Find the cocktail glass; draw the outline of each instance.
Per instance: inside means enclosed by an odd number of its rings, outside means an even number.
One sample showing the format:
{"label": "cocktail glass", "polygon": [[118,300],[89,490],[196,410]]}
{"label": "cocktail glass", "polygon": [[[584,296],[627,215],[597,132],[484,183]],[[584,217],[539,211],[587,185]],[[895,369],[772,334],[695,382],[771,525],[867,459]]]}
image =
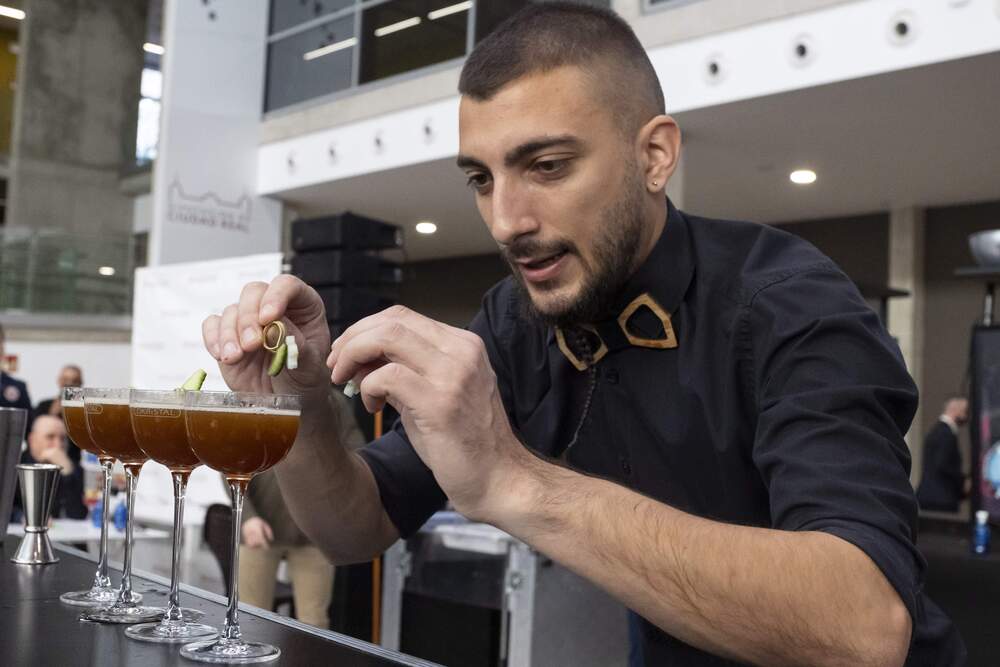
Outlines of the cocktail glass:
{"label": "cocktail glass", "polygon": [[244,496],[250,480],[254,475],[276,465],[288,454],[297,434],[301,405],[298,396],[228,392],[189,392],[185,393],[185,419],[190,447],[202,462],[225,476],[232,495],[232,536],[229,602],[224,626],[219,639],[188,644],[181,648],[181,655],[192,660],[211,663],[234,664],[266,662],[277,659],[281,650],[269,644],[244,640],[240,632],[238,612],[239,547]]}
{"label": "cocktail glass", "polygon": [[129,407],[133,434],[140,449],[153,460],[164,465],[170,470],[173,483],[174,511],[171,580],[168,604],[159,623],[144,623],[130,626],[124,631],[130,638],[150,642],[173,643],[215,638],[219,633],[211,626],[186,621],[179,603],[179,576],[185,493],[189,475],[201,463],[189,447],[183,413],[183,390],[150,391],[131,389]]}
{"label": "cocktail glass", "polygon": [[122,582],[116,599],[112,606],[85,612],[82,617],[86,620],[108,623],[131,624],[159,620],[164,610],[138,605],[132,598],[131,574],[133,546],[133,523],[135,492],[139,473],[148,456],[138,447],[132,430],[129,409],[129,388],[85,388],[83,394],[86,421],[93,444],[107,455],[118,459],[124,465],[126,477],[126,533]]}
{"label": "cocktail glass", "polygon": [[[117,598],[117,590],[112,587],[108,567],[108,529],[110,513],[110,488],[114,457],[103,452],[92,440],[87,427],[83,395],[84,389],[79,387],[65,387],[61,395],[61,404],[66,428],[69,436],[80,448],[97,456],[100,462],[103,476],[103,502],[99,562],[92,587],[88,590],[74,591],[62,594],[59,599],[68,604],[77,606],[100,607],[112,605]],[[132,601],[137,603],[143,598],[140,594],[132,592]]]}

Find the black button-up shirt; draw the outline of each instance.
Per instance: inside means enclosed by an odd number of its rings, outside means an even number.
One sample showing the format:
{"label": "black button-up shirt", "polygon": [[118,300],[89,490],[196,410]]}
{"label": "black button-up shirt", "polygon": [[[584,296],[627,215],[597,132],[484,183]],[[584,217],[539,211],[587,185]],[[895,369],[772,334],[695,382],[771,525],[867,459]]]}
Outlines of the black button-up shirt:
{"label": "black button-up shirt", "polygon": [[[965,649],[949,621],[921,592],[924,561],[914,546],[917,506],[909,480],[910,458],[903,438],[917,406],[917,393],[895,342],[849,280],[833,262],[803,240],[768,226],[693,217],[670,206],[666,226],[647,260],[628,281],[619,298],[619,309],[646,291],[670,314],[679,345],[671,350],[616,345],[598,364],[592,406],[580,425],[590,377],[572,366],[558,348],[552,330],[523,319],[511,277],[491,289],[470,328],[484,339],[511,423],[525,444],[544,455],[561,456],[576,470],[605,477],[685,512],[721,522],[796,531],[825,531],[857,545],[879,566],[911,613],[914,631],[908,665],[962,665]],[[362,452],[376,479],[385,509],[403,536],[410,535],[446,501],[444,495],[398,425]],[[685,644],[643,621],[643,651],[647,665],[735,665]],[[579,425],[577,440],[566,449]]]}

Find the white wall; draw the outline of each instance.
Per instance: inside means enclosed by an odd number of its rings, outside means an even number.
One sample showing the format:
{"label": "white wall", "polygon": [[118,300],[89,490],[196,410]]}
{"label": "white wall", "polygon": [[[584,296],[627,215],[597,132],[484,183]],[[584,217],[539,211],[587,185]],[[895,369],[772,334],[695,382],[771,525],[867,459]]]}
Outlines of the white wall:
{"label": "white wall", "polygon": [[82,368],[86,384],[90,386],[130,386],[131,344],[126,342],[107,343],[51,342],[32,342],[7,339],[5,346],[5,353],[18,356],[18,371],[13,375],[27,382],[32,401],[35,405],[41,400],[54,397],[58,390],[56,382],[59,371],[65,364],[76,364]]}

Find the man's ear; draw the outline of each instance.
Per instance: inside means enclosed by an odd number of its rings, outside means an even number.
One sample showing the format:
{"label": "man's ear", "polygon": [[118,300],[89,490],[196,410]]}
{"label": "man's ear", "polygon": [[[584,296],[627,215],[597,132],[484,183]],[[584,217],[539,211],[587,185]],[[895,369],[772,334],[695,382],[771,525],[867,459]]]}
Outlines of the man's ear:
{"label": "man's ear", "polygon": [[681,131],[675,120],[667,115],[657,115],[650,120],[640,129],[637,139],[637,148],[639,153],[647,190],[651,192],[661,192],[676,168],[680,157],[681,145]]}

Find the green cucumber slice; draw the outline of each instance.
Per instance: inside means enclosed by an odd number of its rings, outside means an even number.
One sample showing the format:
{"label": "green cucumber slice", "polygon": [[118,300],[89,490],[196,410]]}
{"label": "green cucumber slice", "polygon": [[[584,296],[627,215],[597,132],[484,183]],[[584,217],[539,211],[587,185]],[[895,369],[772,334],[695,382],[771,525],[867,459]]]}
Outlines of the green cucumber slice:
{"label": "green cucumber slice", "polygon": [[268,370],[268,376],[275,377],[283,370],[287,356],[288,347],[286,343],[283,343],[275,352]]}

